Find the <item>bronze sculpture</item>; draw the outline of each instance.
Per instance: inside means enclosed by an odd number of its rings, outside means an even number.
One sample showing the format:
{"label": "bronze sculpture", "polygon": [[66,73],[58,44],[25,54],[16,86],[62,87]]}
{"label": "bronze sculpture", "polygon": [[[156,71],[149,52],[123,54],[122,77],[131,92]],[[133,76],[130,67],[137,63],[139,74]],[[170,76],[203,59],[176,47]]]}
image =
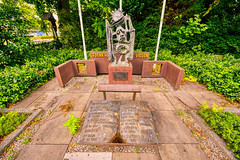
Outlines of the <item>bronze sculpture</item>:
{"label": "bronze sculpture", "polygon": [[[112,62],[112,66],[129,66],[128,60],[132,60],[133,56],[134,49],[135,31],[132,24],[130,16],[126,15],[124,16],[122,10],[118,10],[114,9],[116,10],[112,13],[112,17],[111,26],[106,18],[106,21],[105,19],[106,25],[106,31],[107,41],[108,53],[109,61]],[[117,60],[116,54],[120,54],[120,56],[118,60]],[[124,61],[123,59],[124,55],[125,57]]]}

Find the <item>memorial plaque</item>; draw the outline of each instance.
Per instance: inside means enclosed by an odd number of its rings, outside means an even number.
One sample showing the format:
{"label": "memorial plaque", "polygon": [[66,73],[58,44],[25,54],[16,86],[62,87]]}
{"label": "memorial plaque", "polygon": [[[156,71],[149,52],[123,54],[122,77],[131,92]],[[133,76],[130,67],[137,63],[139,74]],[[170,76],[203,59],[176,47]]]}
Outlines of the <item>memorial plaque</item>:
{"label": "memorial plaque", "polygon": [[153,120],[151,112],[147,104],[147,102],[141,101],[130,101],[127,103],[123,103],[120,108],[120,133],[123,139],[123,141],[125,141],[129,143],[146,144],[155,144],[157,143],[157,139],[153,123]]}
{"label": "memorial plaque", "polygon": [[90,104],[90,105],[83,124],[82,131],[79,137],[80,142],[110,142],[112,138],[116,135],[117,131],[117,126],[116,126],[118,118],[117,119],[119,109],[118,105],[113,102],[110,103],[106,101],[95,101]]}
{"label": "memorial plaque", "polygon": [[122,80],[120,81],[124,81],[128,80],[128,72],[113,72],[113,78],[115,81]]}
{"label": "memorial plaque", "polygon": [[154,126],[151,112],[148,106],[147,102],[141,101],[93,101],[90,105],[83,124],[82,131],[78,138],[79,142],[107,143],[116,142],[115,138],[121,138],[123,143],[140,144],[157,144],[157,139]]}

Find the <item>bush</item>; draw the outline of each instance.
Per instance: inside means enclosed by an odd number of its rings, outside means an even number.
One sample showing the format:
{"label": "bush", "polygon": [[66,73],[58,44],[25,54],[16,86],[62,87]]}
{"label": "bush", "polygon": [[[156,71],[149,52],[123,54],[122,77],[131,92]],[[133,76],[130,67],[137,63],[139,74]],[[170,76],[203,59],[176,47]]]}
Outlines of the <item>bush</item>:
{"label": "bush", "polygon": [[17,126],[21,124],[27,117],[27,114],[23,113],[19,113],[11,111],[12,112],[7,113],[6,115],[2,115],[0,118],[0,139],[2,139],[6,136],[8,135],[15,130],[16,130]]}
{"label": "bush", "polygon": [[29,94],[34,90],[55,76],[54,71],[54,67],[70,59],[83,59],[83,52],[76,50],[57,50],[53,49],[47,53],[49,54],[42,57],[37,60],[29,61],[26,62],[26,65],[11,67],[9,66],[0,72],[0,108],[5,108],[9,105],[18,101],[22,99]]}
{"label": "bush", "polygon": [[223,112],[223,108],[217,108],[217,106],[215,105],[210,109],[208,109],[209,107],[206,103],[202,105],[202,109],[199,112],[199,113],[209,125],[211,129],[213,129],[221,138],[225,140],[225,141],[229,147],[234,153],[237,158],[240,159],[240,117],[237,115],[230,112]]}
{"label": "bush", "polygon": [[240,101],[240,59],[237,59],[230,55],[216,56],[217,55],[198,53],[197,55],[191,54],[172,55],[170,51],[163,50],[158,59],[161,60],[170,60],[185,69],[185,73],[186,77],[192,76],[197,78],[197,81],[207,86],[207,89],[220,93],[225,96],[229,100],[233,101],[235,100]]}

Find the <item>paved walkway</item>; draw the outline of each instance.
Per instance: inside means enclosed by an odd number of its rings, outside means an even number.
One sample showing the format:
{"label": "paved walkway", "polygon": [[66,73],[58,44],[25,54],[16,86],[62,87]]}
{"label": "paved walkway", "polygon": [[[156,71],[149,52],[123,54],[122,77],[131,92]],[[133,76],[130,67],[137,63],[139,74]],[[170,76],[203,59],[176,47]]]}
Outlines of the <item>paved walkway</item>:
{"label": "paved walkway", "polygon": [[[197,160],[204,159],[208,159],[207,155],[202,151],[196,139],[191,136],[191,132],[181,120],[177,113],[177,110],[188,110],[197,109],[203,101],[207,101],[211,106],[214,102],[219,105],[224,100],[215,94],[207,90],[202,86],[193,82],[187,82],[186,84],[182,85],[180,90],[174,91],[163,83],[160,87],[158,83],[154,83],[149,79],[149,83],[143,83],[140,76],[134,76],[137,82],[142,85],[142,93],[137,95],[136,100],[141,100],[148,101],[150,107],[152,111],[156,129],[157,131],[159,154],[147,153],[117,153],[113,152],[97,153],[76,153],[75,157],[78,159],[111,159],[115,160],[138,159],[160,159],[164,160],[179,159],[192,159]],[[16,104],[13,108],[36,108],[41,107],[47,112],[51,112],[51,117],[55,118],[44,123],[35,134],[30,144],[26,145],[22,150],[17,158],[18,160],[39,159],[59,160],[63,158],[72,137],[67,127],[63,127],[63,124],[69,119],[69,115],[72,113],[76,116],[81,116],[83,112],[87,111],[88,104],[93,100],[103,100],[103,94],[96,92],[97,83],[103,83],[101,79],[106,79],[107,75],[94,78],[75,78],[64,88],[59,88],[56,78],[50,81],[37,90],[24,100]],[[116,100],[131,100],[133,94],[119,93],[107,93],[107,99]],[[60,105],[68,103],[69,100],[74,107],[72,112],[71,110],[65,117],[64,114],[57,116],[62,112],[59,108]],[[163,92],[158,89],[162,87],[166,90]]]}

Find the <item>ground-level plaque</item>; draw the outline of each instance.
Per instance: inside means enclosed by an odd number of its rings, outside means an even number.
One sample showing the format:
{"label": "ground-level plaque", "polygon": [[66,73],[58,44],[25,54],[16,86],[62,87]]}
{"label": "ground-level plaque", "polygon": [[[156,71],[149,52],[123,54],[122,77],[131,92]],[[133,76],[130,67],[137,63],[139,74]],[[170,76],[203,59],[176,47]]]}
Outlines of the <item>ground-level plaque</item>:
{"label": "ground-level plaque", "polygon": [[143,101],[110,101],[106,100],[104,101],[93,101],[89,106],[88,111],[85,118],[81,133],[78,138],[79,142],[88,142],[97,143],[95,142],[104,143],[119,142],[133,144],[157,144],[157,139],[154,126],[152,115],[147,103]]}

